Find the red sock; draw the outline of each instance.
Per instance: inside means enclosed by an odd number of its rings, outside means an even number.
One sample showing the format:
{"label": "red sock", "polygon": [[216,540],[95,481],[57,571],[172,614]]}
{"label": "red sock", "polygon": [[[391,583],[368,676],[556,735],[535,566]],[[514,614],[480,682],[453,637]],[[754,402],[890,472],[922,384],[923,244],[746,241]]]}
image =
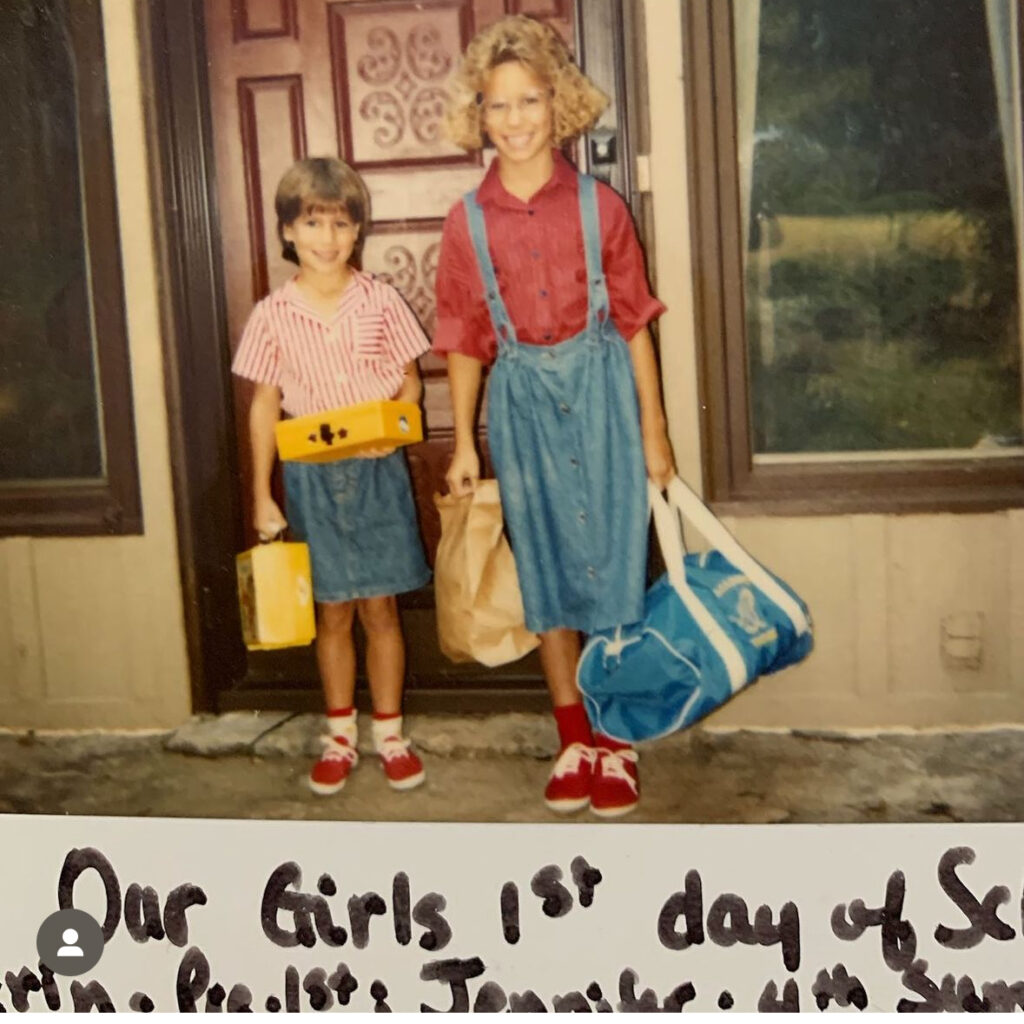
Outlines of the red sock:
{"label": "red sock", "polygon": [[607,735],[596,732],[594,734],[594,745],[614,752],[620,750],[631,749],[632,744],[627,742],[623,742]]}
{"label": "red sock", "polygon": [[334,718],[347,717],[354,714],[354,706],[351,705],[347,707],[335,709],[328,709],[326,713],[328,718]]}
{"label": "red sock", "polygon": [[402,712],[388,713],[382,713],[374,711],[372,717],[374,721],[386,721],[402,717]]}
{"label": "red sock", "polygon": [[583,703],[578,703],[553,707],[562,750],[574,743],[581,743],[586,746],[593,746],[593,738],[589,721]]}

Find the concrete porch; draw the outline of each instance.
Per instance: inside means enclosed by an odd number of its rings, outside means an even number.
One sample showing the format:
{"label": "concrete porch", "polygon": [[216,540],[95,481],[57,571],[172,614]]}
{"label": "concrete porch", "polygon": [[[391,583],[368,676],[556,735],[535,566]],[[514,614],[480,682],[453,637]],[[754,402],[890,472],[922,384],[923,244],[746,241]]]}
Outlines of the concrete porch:
{"label": "concrete porch", "polygon": [[[563,819],[548,812],[540,798],[557,742],[550,715],[509,714],[486,717],[409,716],[406,729],[423,756],[428,775],[425,785],[406,794],[390,791],[369,749],[341,794],[325,798],[310,793],[303,781],[317,750],[321,716],[277,713],[234,713],[217,717],[199,717],[170,733],[0,733],[0,813],[340,820],[545,822],[598,820],[586,811]],[[641,747],[642,801],[637,811],[623,821],[671,823],[776,823],[994,821],[1024,821],[1024,732],[1008,729],[962,732],[863,735],[694,730]]]}

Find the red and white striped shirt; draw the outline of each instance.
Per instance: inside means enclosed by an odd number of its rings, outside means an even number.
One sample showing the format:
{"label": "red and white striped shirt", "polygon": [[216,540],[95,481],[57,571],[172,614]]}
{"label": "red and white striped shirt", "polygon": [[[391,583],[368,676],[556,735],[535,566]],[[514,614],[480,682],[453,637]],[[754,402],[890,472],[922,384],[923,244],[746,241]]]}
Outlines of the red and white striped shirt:
{"label": "red and white striped shirt", "polygon": [[416,318],[395,287],[355,269],[331,319],[325,319],[305,301],[293,278],[260,301],[250,314],[232,364],[232,371],[239,376],[280,387],[282,410],[292,416],[314,414],[364,401],[393,398],[402,385],[405,366],[431,347]]}

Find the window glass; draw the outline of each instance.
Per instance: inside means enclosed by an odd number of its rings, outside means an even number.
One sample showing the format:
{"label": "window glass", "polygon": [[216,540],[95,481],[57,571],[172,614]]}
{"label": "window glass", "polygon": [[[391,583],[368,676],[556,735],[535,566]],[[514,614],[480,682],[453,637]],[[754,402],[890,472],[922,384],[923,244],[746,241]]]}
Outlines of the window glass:
{"label": "window glass", "polygon": [[1019,452],[1022,444],[1020,270],[1021,222],[1020,64],[1015,0],[735,0],[733,7],[751,417],[754,461],[804,454],[968,450],[970,454]]}
{"label": "window glass", "polygon": [[103,442],[98,412],[97,369],[84,229],[75,62],[68,33],[65,5],[61,0],[6,0],[0,4],[0,133],[3,151],[4,183],[0,191],[0,484],[40,483],[57,480],[93,480],[104,477]]}

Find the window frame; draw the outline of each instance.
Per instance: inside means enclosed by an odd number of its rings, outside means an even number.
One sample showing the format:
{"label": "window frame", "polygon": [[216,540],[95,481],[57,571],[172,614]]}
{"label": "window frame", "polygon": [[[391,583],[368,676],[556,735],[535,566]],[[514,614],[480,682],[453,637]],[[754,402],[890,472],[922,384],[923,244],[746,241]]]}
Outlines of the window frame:
{"label": "window frame", "polygon": [[69,33],[78,84],[77,104],[85,245],[95,337],[98,409],[107,470],[102,478],[0,483],[0,536],[66,536],[142,534],[143,522],[139,489],[131,379],[102,18],[100,0],[76,0],[66,5]]}
{"label": "window frame", "polygon": [[737,143],[732,8],[728,0],[683,0],[684,87],[687,134],[693,272],[705,493],[722,514],[752,515],[762,513],[805,515],[845,513],[978,512],[1024,506],[1024,456],[934,458],[905,456],[857,461],[811,461],[759,464],[753,462],[745,319],[741,213]]}

